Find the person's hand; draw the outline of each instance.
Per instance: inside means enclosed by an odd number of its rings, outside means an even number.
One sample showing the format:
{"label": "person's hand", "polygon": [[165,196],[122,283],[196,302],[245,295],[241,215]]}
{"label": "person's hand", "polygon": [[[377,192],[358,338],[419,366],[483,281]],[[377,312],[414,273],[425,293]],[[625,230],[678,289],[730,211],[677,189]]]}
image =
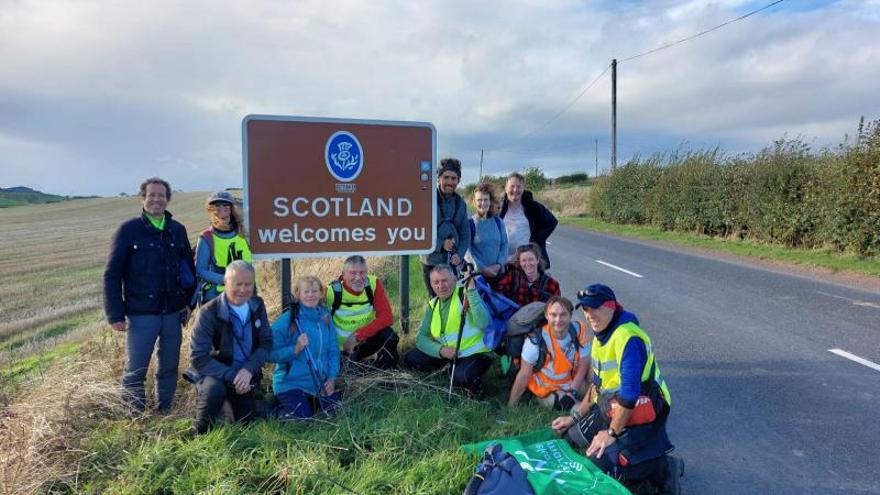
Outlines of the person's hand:
{"label": "person's hand", "polygon": [[457,266],[461,263],[461,259],[457,254],[453,254],[450,258],[450,262],[452,266]]}
{"label": "person's hand", "polygon": [[333,380],[328,379],[325,383],[323,389],[324,395],[327,396],[331,396],[335,391],[335,384]]}
{"label": "person's hand", "polygon": [[240,395],[245,394],[250,391],[252,387],[251,382],[252,377],[252,373],[246,369],[242,367],[237,373],[233,380],[233,384],[235,388],[236,393]]}
{"label": "person's hand", "polygon": [[299,355],[306,346],[308,346],[309,342],[307,335],[304,333],[302,333],[296,342],[294,351],[296,355]]}
{"label": "person's hand", "polygon": [[122,332],[127,330],[127,323],[125,320],[121,320],[123,321],[115,322],[110,324],[111,329],[117,331]]}
{"label": "person's hand", "polygon": [[586,453],[587,457],[593,456],[597,459],[601,458],[607,448],[617,440],[609,435],[607,430],[602,430],[595,435],[589,447],[587,448]]}
{"label": "person's hand", "polygon": [[[443,250],[447,252],[452,252],[455,248],[455,242],[453,238],[447,238],[443,243]],[[458,263],[454,263],[452,264],[456,264]]]}
{"label": "person's hand", "polygon": [[346,340],[344,344],[343,343],[343,348],[344,352],[351,353],[358,344],[359,343],[354,333],[352,333]]}
{"label": "person's hand", "polygon": [[496,277],[499,273],[501,269],[501,264],[493,264],[483,268],[483,273],[490,278]]}
{"label": "person's hand", "polygon": [[451,360],[455,358],[456,353],[454,348],[446,346],[445,346],[440,349],[440,355],[445,358]]}
{"label": "person's hand", "polygon": [[554,419],[551,424],[552,429],[556,432],[560,434],[564,433],[564,432],[575,424],[575,419],[571,416],[563,416]]}

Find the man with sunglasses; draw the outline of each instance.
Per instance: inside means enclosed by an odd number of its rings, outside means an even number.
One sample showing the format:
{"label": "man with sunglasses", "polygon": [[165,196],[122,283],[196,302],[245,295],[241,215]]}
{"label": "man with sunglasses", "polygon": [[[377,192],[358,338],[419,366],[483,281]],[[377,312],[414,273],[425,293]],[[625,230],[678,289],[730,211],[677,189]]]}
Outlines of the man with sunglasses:
{"label": "man with sunglasses", "polygon": [[653,353],[651,339],[640,327],[638,317],[622,308],[610,286],[594,283],[578,293],[578,303],[594,333],[590,353],[592,368],[590,372],[591,385],[586,397],[569,416],[556,418],[551,426],[577,448],[586,448],[586,455],[605,472],[615,477],[635,493],[644,488],[653,489],[662,494],[680,494],[680,478],[683,473],[683,461],[667,454],[674,448],[668,438],[665,427],[671,404],[669,391]]}

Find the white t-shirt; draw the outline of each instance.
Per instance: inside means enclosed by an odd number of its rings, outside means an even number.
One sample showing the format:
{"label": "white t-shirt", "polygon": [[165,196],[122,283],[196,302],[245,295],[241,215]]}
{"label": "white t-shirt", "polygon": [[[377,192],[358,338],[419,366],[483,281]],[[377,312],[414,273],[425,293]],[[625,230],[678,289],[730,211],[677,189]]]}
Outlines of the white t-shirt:
{"label": "white t-shirt", "polygon": [[530,239],[530,233],[529,222],[525,215],[524,210],[521,205],[517,210],[510,208],[509,207],[503,220],[507,234],[509,243],[508,250],[508,256],[513,255],[519,246],[529,243]]}
{"label": "white t-shirt", "polygon": [[247,322],[247,319],[249,310],[249,306],[247,302],[243,304],[238,306],[237,306],[230,303],[229,306],[236,314],[241,322]]}

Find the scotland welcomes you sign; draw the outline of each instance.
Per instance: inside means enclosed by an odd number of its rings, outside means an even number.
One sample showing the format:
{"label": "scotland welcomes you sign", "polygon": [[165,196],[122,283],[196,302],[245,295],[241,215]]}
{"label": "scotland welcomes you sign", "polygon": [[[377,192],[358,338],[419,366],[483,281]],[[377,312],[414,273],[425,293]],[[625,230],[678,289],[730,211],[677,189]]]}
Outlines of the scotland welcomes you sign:
{"label": "scotland welcomes you sign", "polygon": [[250,115],[243,120],[244,210],[251,248],[256,259],[335,256],[353,253],[373,255],[421,254],[433,251],[436,195],[434,164],[436,160],[436,130],[428,123]]}

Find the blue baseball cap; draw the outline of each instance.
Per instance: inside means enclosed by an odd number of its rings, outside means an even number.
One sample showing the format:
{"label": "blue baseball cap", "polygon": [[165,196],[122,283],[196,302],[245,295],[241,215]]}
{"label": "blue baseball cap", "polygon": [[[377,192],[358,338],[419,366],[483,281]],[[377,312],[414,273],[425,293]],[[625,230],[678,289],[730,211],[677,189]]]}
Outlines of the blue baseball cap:
{"label": "blue baseball cap", "polygon": [[576,307],[586,306],[595,309],[600,307],[607,302],[612,301],[616,301],[616,296],[610,287],[602,284],[593,284],[585,288],[577,293],[578,303]]}

